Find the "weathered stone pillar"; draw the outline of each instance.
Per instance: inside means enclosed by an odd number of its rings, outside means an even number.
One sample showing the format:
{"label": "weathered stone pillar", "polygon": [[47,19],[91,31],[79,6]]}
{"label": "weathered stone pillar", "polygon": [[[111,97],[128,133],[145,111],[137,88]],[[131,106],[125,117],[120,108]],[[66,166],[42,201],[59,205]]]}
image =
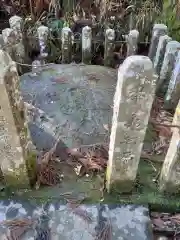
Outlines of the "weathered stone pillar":
{"label": "weathered stone pillar", "polygon": [[166,47],[167,43],[171,41],[173,39],[167,35],[163,35],[165,36],[160,36],[158,45],[154,61],[154,67],[155,71],[157,74],[158,76],[160,73],[161,69],[165,53],[166,49]]}
{"label": "weathered stone pillar", "polygon": [[13,46],[14,46],[16,42],[16,38],[15,33],[13,30],[14,29],[9,28],[5,28],[7,29],[2,30],[2,34],[4,45],[4,49],[10,56],[14,61],[15,59],[15,58],[13,50]]}
{"label": "weathered stone pillar", "polygon": [[[36,160],[28,157],[31,155],[33,149],[28,147],[33,146],[30,138],[28,134],[28,130],[25,123],[26,122],[25,113],[24,103],[20,94],[19,89],[19,77],[16,68],[15,64],[7,53],[1,50],[0,51],[0,73],[1,71],[0,80],[0,150],[0,164],[5,181],[7,186],[16,186],[29,187],[28,167],[29,161],[35,161]],[[31,162],[30,165],[33,163]]]}
{"label": "weathered stone pillar", "polygon": [[154,75],[152,62],[148,57],[135,55],[127,58],[119,68],[117,85],[114,100],[113,116],[109,150],[109,157],[106,177],[108,190],[116,188],[116,191],[124,192],[132,189],[136,176],[142,148],[145,134],[154,97],[156,85],[157,76]]}
{"label": "weathered stone pillar", "polygon": [[166,108],[170,109],[174,109],[176,108],[180,98],[180,52],[178,52],[178,53],[175,64],[170,81],[169,83],[167,92],[165,98],[165,104]]}
{"label": "weathered stone pillar", "polygon": [[158,92],[161,87],[161,91],[165,92],[167,89],[169,82],[170,79],[172,74],[172,69],[173,71],[176,55],[180,48],[180,43],[176,41],[171,41],[167,43],[166,50],[162,66],[160,73],[160,74],[157,85],[157,90]]}
{"label": "weathered stone pillar", "polygon": [[42,63],[43,64],[44,64],[46,59],[48,55],[47,48],[47,44],[49,33],[49,31],[48,27],[44,26],[41,26],[37,29],[39,42],[40,48],[40,55]]}
{"label": "weathered stone pillar", "polygon": [[112,29],[107,29],[105,33],[105,44],[104,59],[104,65],[106,66],[110,66],[112,65],[113,53],[114,47],[115,35],[115,31]]}
{"label": "weathered stone pillar", "polygon": [[139,32],[136,30],[131,30],[127,36],[126,35],[127,49],[127,57],[133,55],[135,55],[137,52],[138,45],[137,47],[138,42]]}
{"label": "weathered stone pillar", "polygon": [[[172,136],[170,144],[163,165],[161,172],[160,177],[159,183],[160,191],[165,192],[169,192],[173,193],[178,192],[180,191],[180,161],[179,163],[180,155],[180,129],[178,128],[172,128]],[[177,106],[173,121],[173,125],[177,125],[180,126],[180,100]]]}
{"label": "weathered stone pillar", "polygon": [[22,74],[26,69],[23,66],[23,64],[27,62],[26,56],[25,49],[23,42],[23,36],[22,29],[23,19],[21,17],[17,16],[13,16],[9,19],[9,23],[11,28],[11,30],[12,28],[15,35],[15,44],[14,42],[13,48],[14,60],[19,63],[17,66],[18,67],[18,71]]}
{"label": "weathered stone pillar", "polygon": [[149,56],[148,54],[149,58],[153,61],[151,62],[154,62],[154,60],[156,53],[159,40],[160,36],[166,35],[167,33],[167,26],[163,24],[155,24],[153,28],[152,34],[151,43],[149,51]]}
{"label": "weathered stone pillar", "polygon": [[36,77],[41,73],[42,69],[42,62],[39,60],[34,60],[31,65],[32,66],[30,75],[32,76],[30,77]]}
{"label": "weathered stone pillar", "polygon": [[92,29],[88,26],[87,26],[82,29],[82,62],[86,64],[90,64],[91,62],[92,41]]}
{"label": "weathered stone pillar", "polygon": [[18,35],[20,41],[22,38],[22,29],[23,19],[21,17],[14,15],[16,16],[12,16],[9,20],[9,24],[11,29],[13,29],[17,37]]}
{"label": "weathered stone pillar", "polygon": [[62,41],[62,63],[71,63],[72,61],[72,32],[70,28],[68,27],[64,27],[62,30],[62,37],[61,35]]}
{"label": "weathered stone pillar", "polygon": [[0,34],[0,48],[1,50],[4,46],[4,43],[2,34]]}

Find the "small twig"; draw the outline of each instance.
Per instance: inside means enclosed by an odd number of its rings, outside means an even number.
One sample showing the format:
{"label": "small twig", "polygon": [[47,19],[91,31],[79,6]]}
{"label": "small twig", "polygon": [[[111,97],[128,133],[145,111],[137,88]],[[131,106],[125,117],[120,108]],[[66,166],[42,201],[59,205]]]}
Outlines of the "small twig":
{"label": "small twig", "polygon": [[160,160],[158,160],[154,158],[153,159],[153,155],[148,155],[147,152],[146,154],[144,150],[141,155],[141,158],[144,160],[149,160],[156,163],[160,163],[164,161],[165,160],[158,159]]}
{"label": "small twig", "polygon": [[151,164],[151,165],[155,172],[157,172],[157,170],[150,159],[146,158],[148,159],[143,159],[147,161]]}
{"label": "small twig", "polygon": [[34,21],[34,15],[33,11],[32,0],[29,0],[30,9],[31,15],[31,17]]}
{"label": "small twig", "polygon": [[49,152],[45,153],[45,154],[43,158],[41,163],[44,164],[48,164],[50,160],[51,160],[54,153],[56,150],[58,142],[59,144],[60,138],[61,137],[59,137],[54,145],[50,150]]}

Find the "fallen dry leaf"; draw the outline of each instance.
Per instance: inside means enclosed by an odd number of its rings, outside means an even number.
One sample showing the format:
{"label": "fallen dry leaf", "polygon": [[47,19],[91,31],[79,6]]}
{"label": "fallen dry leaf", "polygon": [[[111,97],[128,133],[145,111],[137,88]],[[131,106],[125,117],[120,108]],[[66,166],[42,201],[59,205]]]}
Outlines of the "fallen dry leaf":
{"label": "fallen dry leaf", "polygon": [[163,228],[164,224],[164,221],[160,218],[156,218],[152,220],[153,225],[157,226],[155,227]]}

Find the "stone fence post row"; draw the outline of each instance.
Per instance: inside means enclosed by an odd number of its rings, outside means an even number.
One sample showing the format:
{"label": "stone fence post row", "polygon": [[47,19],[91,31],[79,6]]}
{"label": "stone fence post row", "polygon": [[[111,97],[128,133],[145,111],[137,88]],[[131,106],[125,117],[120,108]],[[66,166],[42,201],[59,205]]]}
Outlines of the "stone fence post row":
{"label": "stone fence post row", "polygon": [[[109,150],[109,158],[107,170],[107,190],[114,188],[119,191],[130,191],[135,180],[139,163],[145,135],[152,105],[155,96],[165,85],[165,106],[177,109],[174,118],[174,123],[178,125],[180,90],[180,43],[168,37],[167,26],[160,24],[155,24],[153,30],[151,43],[149,51],[149,57],[141,56],[136,56],[138,39],[139,34],[137,30],[131,30],[126,37],[127,47],[127,58],[119,68],[117,84],[114,99],[114,103],[112,125]],[[23,63],[26,57],[23,44],[22,23],[22,17],[14,16],[9,20],[10,28],[4,29],[0,38],[0,46],[3,46],[6,52],[0,50],[0,57],[3,59],[0,61],[1,77],[1,111],[0,122],[5,140],[3,140],[0,147],[4,149],[1,154],[1,164],[3,173],[8,182],[9,176],[12,180],[11,172],[16,173],[15,169],[24,170],[22,175],[27,181],[26,154],[27,144],[23,145],[20,135],[17,133],[21,131],[23,135],[23,129],[27,127],[27,121],[22,120],[21,124],[17,123],[12,111],[9,107],[5,108],[5,106],[11,106],[15,101],[18,111],[26,111],[21,100],[18,88],[18,75],[13,60]],[[179,160],[179,129],[172,129],[172,137],[170,146],[162,168],[160,179],[160,190],[163,191],[179,187],[180,179],[178,158]],[[72,60],[72,39],[73,35],[70,28],[66,27],[62,29],[61,39],[62,63],[70,63]],[[87,64],[91,64],[92,52],[92,29],[87,26],[82,29],[82,61]],[[104,62],[105,66],[109,66],[113,57],[113,52],[115,41],[115,32],[112,28],[105,31],[105,45]],[[37,30],[39,41],[41,61],[44,63],[48,55],[47,49],[49,30],[46,26],[40,26]],[[27,134],[25,142],[31,142],[29,134]],[[11,166],[13,161],[17,161],[13,168]],[[10,147],[4,147],[9,142]],[[5,151],[9,148],[12,150]],[[21,126],[19,130],[17,126]]]}
{"label": "stone fence post row", "polygon": [[158,76],[156,91],[157,95],[160,92],[165,94],[165,106],[172,109],[173,108],[175,109],[178,103],[179,98],[178,97],[180,93],[180,88],[178,87],[179,81],[179,60],[180,56],[178,53],[180,49],[180,43],[174,40],[172,40],[172,38],[168,36],[167,28],[168,27],[163,24],[155,24],[153,30],[151,44],[149,52],[149,56],[153,63],[154,69],[156,73]]}
{"label": "stone fence post row", "polygon": [[[21,63],[25,63],[28,58],[27,53],[25,53],[25,48],[23,44],[23,19],[18,16],[14,16],[9,19],[10,28],[7,28],[2,31],[2,35],[0,38],[0,48],[4,47],[5,51],[7,51],[14,61]],[[62,63],[71,63],[72,59],[72,53],[73,35],[71,29],[67,27],[63,27],[61,34],[61,41],[62,59]],[[92,57],[92,31],[91,27],[87,26],[82,29],[82,37],[81,41],[82,45],[82,62],[86,64],[90,64]],[[104,54],[104,65],[110,67],[113,56],[113,52],[115,44],[115,31],[112,29],[106,29],[105,34],[105,40],[104,45],[105,49]],[[37,29],[37,33],[39,41],[40,54],[41,60],[45,60],[48,55],[47,49],[48,39],[50,31],[49,31],[48,27],[42,25]],[[127,49],[127,56],[136,54],[139,34],[138,30],[131,30],[126,37]]]}
{"label": "stone fence post row", "polygon": [[175,110],[174,118],[172,125],[176,125],[177,127],[172,128],[172,136],[168,150],[163,164],[161,172],[159,181],[159,185],[160,191],[165,192],[172,192],[174,193],[179,192],[180,186],[180,165],[179,161],[180,153],[180,133],[179,129],[180,121],[180,43],[174,40],[168,36],[167,27],[164,25],[160,24],[154,26],[151,46],[149,54],[153,62],[155,72],[158,74],[158,78],[156,92],[163,91],[164,95],[164,107],[167,109]]}
{"label": "stone fence post row", "polygon": [[[173,125],[180,125],[180,51],[180,43],[171,39],[168,35],[167,28],[164,24],[155,24],[153,31],[151,43],[149,51],[149,57],[137,56],[129,56],[119,68],[118,75],[118,79],[114,101],[113,116],[109,150],[109,158],[106,176],[108,190],[115,189],[116,191],[125,192],[131,190],[135,181],[142,148],[152,105],[155,96],[155,92],[158,93],[165,86],[165,107],[173,109],[177,108],[174,116]],[[172,128],[172,138],[161,172],[159,180],[159,187],[160,191],[174,192],[179,191],[180,183],[180,166],[179,162],[180,150],[180,137],[179,128]],[[129,45],[128,53],[132,51]],[[135,32],[134,35],[138,36]]]}

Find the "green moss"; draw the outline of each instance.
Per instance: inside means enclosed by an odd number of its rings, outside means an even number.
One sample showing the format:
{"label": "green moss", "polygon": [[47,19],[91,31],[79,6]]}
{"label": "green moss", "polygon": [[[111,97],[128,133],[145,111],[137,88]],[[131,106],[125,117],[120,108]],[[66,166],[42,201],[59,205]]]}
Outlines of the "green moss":
{"label": "green moss", "polygon": [[28,131],[27,127],[24,127],[24,133],[26,139],[28,136]]}
{"label": "green moss", "polygon": [[22,164],[21,164],[18,169],[13,169],[13,171],[8,171],[5,173],[4,174],[5,183],[7,188],[10,189],[16,190],[18,188],[28,188],[29,186],[29,181],[25,164],[26,163]]}
{"label": "green moss", "polygon": [[37,166],[36,153],[30,152],[26,158],[26,165],[28,173],[29,179],[31,185],[32,187],[35,183],[37,178]]}
{"label": "green moss", "polygon": [[[162,209],[167,208],[172,211],[176,210],[180,205],[180,194],[175,194],[171,195],[171,194],[160,193],[159,189],[158,188],[158,184],[155,180],[157,177],[157,175],[161,168],[161,163],[153,163],[154,167],[154,168],[153,168],[151,164],[146,161],[142,159],[139,165],[138,174],[136,181],[136,184],[133,190],[128,194],[117,194],[117,192],[111,192],[111,195],[107,194],[106,193],[105,200],[107,202],[111,202],[111,201],[115,202],[128,203],[145,204],[149,204],[154,209],[158,210]],[[154,169],[155,168],[156,168],[156,172]]]}
{"label": "green moss", "polygon": [[111,184],[110,193],[114,193],[118,194],[123,193],[129,193],[133,190],[134,186],[134,182],[132,181],[121,181],[117,180],[112,183]]}
{"label": "green moss", "polygon": [[[164,193],[165,194],[160,193],[158,188],[158,184],[155,180],[162,166],[162,164],[158,162],[154,163],[155,162],[151,163],[141,159],[139,166],[136,182],[133,189],[128,193],[119,193],[118,185],[112,188],[111,194],[104,193],[104,203],[119,203],[126,204],[130,203],[139,204],[149,204],[150,208],[155,211],[156,210],[161,211],[165,210],[170,212],[177,211],[180,206],[180,194],[174,194],[172,195]],[[52,200],[53,199],[58,199],[58,201],[66,202],[66,197],[62,194],[69,192],[74,196],[78,198],[82,193],[86,197],[83,203],[90,204],[96,204],[100,202],[102,198],[103,177],[84,177],[80,178],[75,175],[71,173],[69,178],[63,180],[63,181],[60,185],[53,187],[42,187],[36,191],[35,189],[27,191],[28,190],[19,190],[15,193],[15,197],[21,198],[24,200],[28,200],[32,201],[36,203],[44,203]],[[29,160],[32,165],[32,171],[34,171],[35,156],[33,153]]]}
{"label": "green moss", "polygon": [[15,169],[14,167],[13,171],[8,171],[5,173],[4,174],[4,178],[6,187],[8,190],[15,191],[21,189],[26,189],[31,187],[29,186],[32,186],[36,179],[37,174],[36,155],[35,153],[29,153],[24,163],[22,164],[17,168]]}

